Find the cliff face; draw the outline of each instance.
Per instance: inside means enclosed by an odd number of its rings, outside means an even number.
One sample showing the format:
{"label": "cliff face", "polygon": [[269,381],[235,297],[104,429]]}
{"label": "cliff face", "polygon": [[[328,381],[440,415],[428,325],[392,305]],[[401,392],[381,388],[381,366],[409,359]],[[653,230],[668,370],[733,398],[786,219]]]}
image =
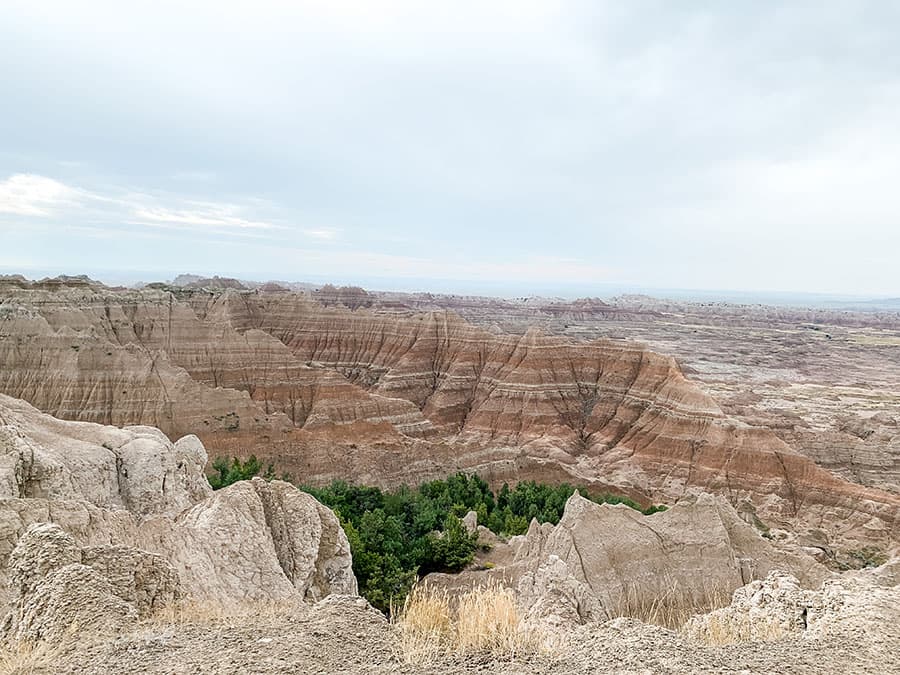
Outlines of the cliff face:
{"label": "cliff face", "polygon": [[115,424],[152,424],[170,435],[198,434],[212,456],[255,453],[305,481],[322,481],[337,477],[384,484],[412,482],[462,469],[477,471],[491,481],[538,479],[617,489],[643,500],[663,501],[679,497],[691,485],[724,494],[736,502],[746,497],[767,524],[813,522],[834,537],[897,539],[900,497],[842,480],[792,450],[770,431],[740,423],[726,416],[712,398],[684,377],[674,360],[629,343],[600,340],[582,344],[532,331],[516,336],[489,333],[445,311],[408,316],[324,306],[303,295],[283,292],[114,290],[89,286],[46,288],[12,284],[0,290],[0,390],[63,418]]}

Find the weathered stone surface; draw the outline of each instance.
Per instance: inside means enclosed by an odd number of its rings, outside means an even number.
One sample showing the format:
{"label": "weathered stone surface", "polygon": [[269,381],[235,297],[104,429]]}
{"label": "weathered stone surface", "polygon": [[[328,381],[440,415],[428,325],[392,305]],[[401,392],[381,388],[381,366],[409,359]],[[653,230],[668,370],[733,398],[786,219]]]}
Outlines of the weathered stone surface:
{"label": "weathered stone surface", "polygon": [[265,482],[260,478],[229,486],[182,514],[174,524],[169,553],[181,571],[186,585],[195,596],[231,600],[284,599],[298,592],[305,598],[316,601],[332,593],[356,595],[358,586],[352,572],[349,543],[334,513],[291,485],[280,481]]}
{"label": "weathered stone surface", "polygon": [[33,640],[59,641],[80,631],[112,632],[127,628],[140,616],[175,599],[178,595],[178,578],[170,564],[160,557],[125,547],[108,547],[84,550],[78,547],[74,538],[53,523],[38,523],[29,527],[10,556],[8,569],[10,590],[9,610],[4,620],[4,637],[10,641]]}
{"label": "weathered stone surface", "polygon": [[[99,571],[115,593],[142,614],[171,600],[178,581],[185,595],[224,602],[285,599],[297,595],[313,602],[333,593],[355,594],[357,590],[347,539],[335,515],[309,495],[284,482],[256,480],[238,483],[213,494],[202,471],[207,455],[198,438],[190,435],[173,444],[157,429],[146,427],[112,428],[90,423],[64,422],[41,413],[24,402],[0,395],[1,416],[9,491],[26,496],[0,498],[0,570],[18,564],[15,554],[32,560],[23,567],[42,578],[61,565],[80,563]],[[52,523],[39,548],[31,552],[26,534],[35,523]],[[6,585],[6,575],[0,571],[0,589],[13,599],[28,591]],[[104,472],[92,483],[87,477],[99,466]],[[13,576],[29,584],[25,571]]]}
{"label": "weathered stone surface", "polygon": [[685,598],[696,598],[699,604],[718,594],[727,593],[775,569],[789,569],[807,585],[817,585],[830,576],[829,571],[809,557],[781,551],[738,517],[735,511],[724,499],[705,494],[689,497],[664,512],[646,516],[623,505],[598,505],[576,494],[568,500],[562,520],[541,542],[531,545],[518,560],[529,561],[555,555],[566,562],[573,576],[589,586],[608,607],[618,606],[624,600],[638,604],[651,602],[653,597],[674,588]]}
{"label": "weathered stone surface", "polygon": [[140,515],[163,513],[174,515],[209,495],[212,491],[202,472],[207,460],[205,449],[196,437],[188,436],[174,444],[156,428],[136,426],[121,429],[91,423],[62,421],[40,413],[23,401],[0,394],[0,487],[3,497],[40,498],[54,500],[79,499],[103,507],[120,507]]}
{"label": "weathered stone surface", "polygon": [[81,562],[81,552],[73,537],[54,524],[48,523],[38,523],[29,527],[9,557],[8,566],[12,599],[16,602],[32,594],[37,587],[45,578],[63,567]]}
{"label": "weathered stone surface", "polygon": [[810,639],[827,639],[836,635],[852,635],[860,648],[877,651],[879,646],[893,644],[900,640],[900,589],[875,585],[859,579],[839,579],[828,581],[818,590],[803,590],[797,578],[781,572],[771,572],[765,579],[756,581],[736,590],[729,606],[691,619],[682,632],[691,639],[710,644],[726,644],[757,641],[776,641],[792,635]]}
{"label": "weathered stone surface", "polygon": [[600,600],[587,585],[573,576],[565,562],[555,555],[551,554],[536,568],[525,572],[517,584],[516,591],[522,605],[528,608],[525,618],[530,625],[544,623],[558,627],[570,626],[588,622],[605,620],[611,618]]}
{"label": "weathered stone surface", "polygon": [[[725,499],[708,494],[690,495],[666,511],[647,516],[624,505],[595,504],[575,493],[567,502],[564,513],[558,525],[531,523],[527,535],[497,546],[495,568],[483,571],[470,570],[451,580],[447,575],[428,575],[428,582],[457,592],[488,581],[503,583],[517,589],[520,601],[532,617],[555,624],[576,623],[639,612],[662,601],[685,607],[708,608],[738,588],[775,570],[787,570],[800,579],[806,587],[816,587],[834,575],[811,557],[778,548],[743,520]],[[509,558],[504,546],[516,551],[512,562],[499,563]]]}
{"label": "weathered stone surface", "polygon": [[181,596],[180,580],[177,572],[167,559],[162,556],[139,549],[121,545],[115,546],[106,545],[81,548],[81,563],[97,571],[108,581],[114,593],[123,600],[134,606],[140,616],[145,616],[177,600]]}
{"label": "weathered stone surface", "polygon": [[134,625],[138,617],[136,609],[116,595],[109,581],[93,568],[79,564],[71,564],[57,570],[44,579],[28,596],[24,597],[21,606],[13,610],[16,615],[9,619],[5,638],[11,642],[44,640],[57,643],[84,630],[96,633],[116,634]]}

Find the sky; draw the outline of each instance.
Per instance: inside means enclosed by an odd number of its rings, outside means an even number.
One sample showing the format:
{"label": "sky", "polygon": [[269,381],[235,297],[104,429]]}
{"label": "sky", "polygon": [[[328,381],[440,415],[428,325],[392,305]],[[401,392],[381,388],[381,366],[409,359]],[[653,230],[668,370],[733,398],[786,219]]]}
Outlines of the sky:
{"label": "sky", "polygon": [[150,280],[187,272],[253,279],[320,280],[434,290],[512,288],[530,292],[562,288],[646,287],[898,296],[900,288],[900,3],[832,0],[828,2],[623,2],[254,0],[250,2],[133,2],[5,0],[0,4],[0,270],[32,275],[51,271]]}

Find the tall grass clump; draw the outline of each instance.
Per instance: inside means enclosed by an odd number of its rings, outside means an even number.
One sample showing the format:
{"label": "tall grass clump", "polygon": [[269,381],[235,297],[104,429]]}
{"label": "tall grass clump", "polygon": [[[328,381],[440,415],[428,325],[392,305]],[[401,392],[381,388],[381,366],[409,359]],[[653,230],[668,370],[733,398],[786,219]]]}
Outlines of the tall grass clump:
{"label": "tall grass clump", "polygon": [[611,603],[607,608],[611,618],[625,617],[638,619],[644,623],[656,625],[675,630],[680,629],[694,616],[707,613],[726,606],[730,603],[731,593],[726,589],[715,585],[704,584],[698,588],[686,586],[676,580],[668,580],[660,583],[654,592],[650,592],[639,584],[628,584],[622,591],[615,602]]}
{"label": "tall grass clump", "polygon": [[408,664],[445,656],[482,653],[502,657],[537,651],[540,647],[537,637],[525,624],[512,591],[496,584],[477,587],[454,599],[443,589],[435,589],[426,585],[416,585],[399,610],[392,612],[392,622],[397,633],[400,655]]}
{"label": "tall grass clump", "polygon": [[57,662],[59,647],[45,642],[19,642],[12,644],[6,644],[0,651],[0,675],[28,675],[51,672]]}

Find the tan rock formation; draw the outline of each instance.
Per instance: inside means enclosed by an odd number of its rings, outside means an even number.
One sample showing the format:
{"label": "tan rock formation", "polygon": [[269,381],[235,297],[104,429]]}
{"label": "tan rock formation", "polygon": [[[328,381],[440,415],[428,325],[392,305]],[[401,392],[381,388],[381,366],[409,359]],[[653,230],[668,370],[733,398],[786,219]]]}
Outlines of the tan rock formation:
{"label": "tan rock formation", "polygon": [[356,595],[357,585],[352,571],[349,543],[334,513],[292,485],[279,481],[268,483],[259,478],[227,487],[182,514],[172,524],[153,522],[152,526],[160,530],[169,525],[173,530],[158,541],[158,546],[166,551],[178,568],[186,585],[196,597],[235,600],[287,599],[296,593],[314,602],[332,593]]}
{"label": "tan rock formation", "polygon": [[58,641],[82,630],[112,632],[126,629],[139,618],[177,599],[180,593],[178,577],[172,566],[162,557],[122,546],[81,549],[72,537],[54,523],[38,523],[30,526],[20,540],[9,559],[10,607],[3,624],[4,637],[12,642],[41,640]]}
{"label": "tan rock formation", "polygon": [[791,636],[813,639],[826,640],[837,635],[852,636],[858,648],[882,655],[889,663],[891,652],[900,639],[900,588],[874,585],[858,579],[843,579],[828,581],[818,590],[803,590],[795,577],[779,572],[772,572],[765,579],[756,581],[736,590],[729,606],[691,619],[682,631],[690,639],[704,643],[720,645],[754,641],[775,641]]}
{"label": "tan rock formation", "polygon": [[668,603],[683,608],[705,608],[729,596],[734,590],[773,571],[787,570],[801,580],[806,588],[816,587],[833,575],[811,557],[781,549],[747,525],[724,499],[707,494],[690,496],[664,512],[646,516],[624,505],[599,505],[575,494],[568,500],[563,517],[556,526],[533,521],[526,536],[509,542],[515,549],[514,562],[485,571],[467,571],[455,578],[449,575],[429,575],[428,582],[457,592],[482,583],[497,581],[515,588],[530,617],[557,625],[586,622],[632,613]]}
{"label": "tan rock formation", "polygon": [[[9,558],[13,578],[6,594],[14,601],[29,594],[31,587],[55,569],[72,564],[83,565],[100,574],[115,595],[143,613],[146,607],[156,607],[171,585],[170,562],[185,595],[224,602],[302,598],[314,602],[332,593],[357,594],[348,543],[335,514],[288,482],[255,480],[237,483],[213,494],[202,472],[207,453],[198,439],[190,435],[173,444],[158,430],[145,427],[114,428],[90,423],[61,421],[41,413],[24,402],[0,395],[0,436],[4,443],[2,484],[7,486],[7,495],[0,497],[0,570]],[[56,523],[37,531],[38,546],[20,542],[30,527],[41,523]],[[75,579],[92,575],[84,570],[71,573]],[[0,573],[0,588],[7,587],[5,576]],[[29,558],[23,567],[16,555]],[[69,589],[67,581],[54,592]]]}

